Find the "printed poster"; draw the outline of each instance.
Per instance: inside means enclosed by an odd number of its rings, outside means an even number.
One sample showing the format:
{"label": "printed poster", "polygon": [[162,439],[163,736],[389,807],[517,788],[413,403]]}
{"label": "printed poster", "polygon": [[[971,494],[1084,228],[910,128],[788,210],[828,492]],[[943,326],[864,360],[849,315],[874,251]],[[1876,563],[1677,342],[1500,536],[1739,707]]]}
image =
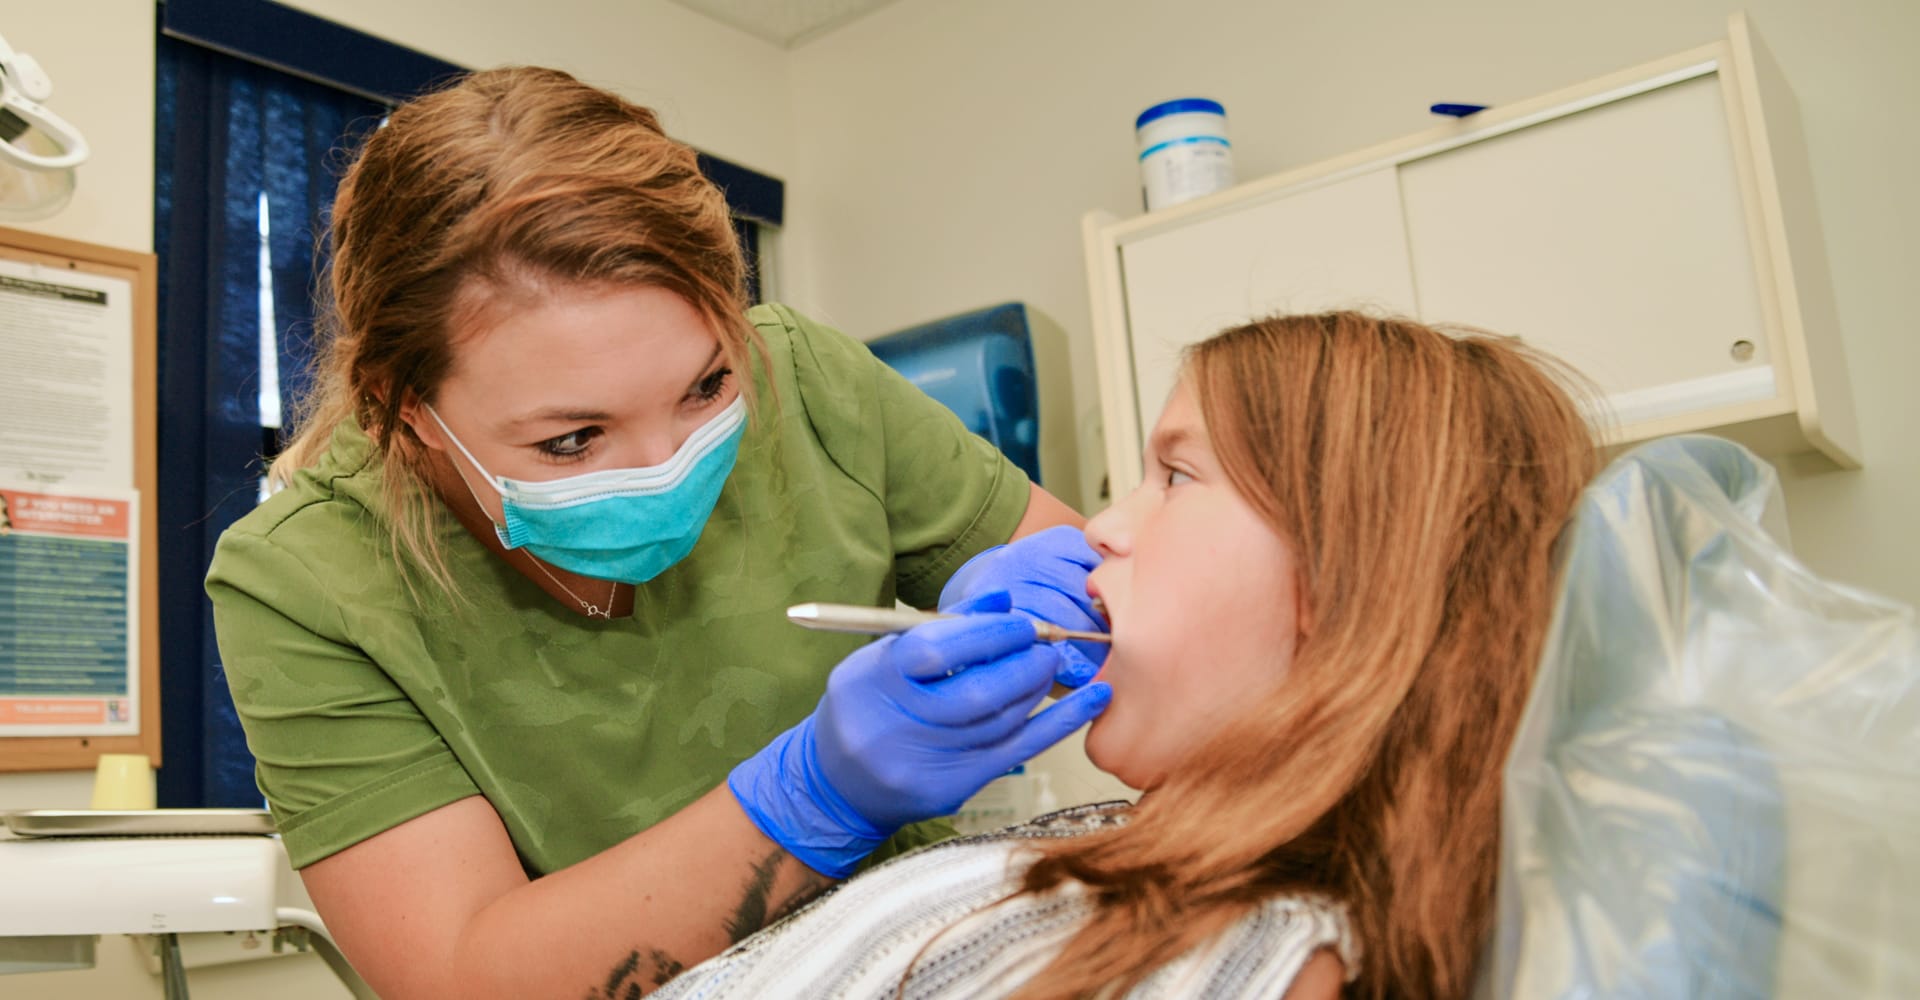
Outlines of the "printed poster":
{"label": "printed poster", "polygon": [[133,491],[71,490],[0,483],[0,736],[83,736],[134,735],[138,732],[137,495]]}
{"label": "printed poster", "polygon": [[134,483],[133,342],[133,294],[127,279],[0,258],[0,482],[48,485],[125,487]]}

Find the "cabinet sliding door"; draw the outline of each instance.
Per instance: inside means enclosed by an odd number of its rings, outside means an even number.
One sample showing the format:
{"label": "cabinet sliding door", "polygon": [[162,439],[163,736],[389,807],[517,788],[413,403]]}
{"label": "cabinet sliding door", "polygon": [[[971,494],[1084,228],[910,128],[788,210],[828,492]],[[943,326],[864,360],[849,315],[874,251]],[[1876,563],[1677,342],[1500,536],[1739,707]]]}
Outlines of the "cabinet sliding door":
{"label": "cabinet sliding door", "polygon": [[1720,75],[1709,73],[1403,164],[1400,173],[1414,275],[1424,320],[1475,325],[1518,336],[1570,362],[1600,385],[1624,425],[1704,406],[1770,400],[1791,389],[1775,385],[1772,352]]}
{"label": "cabinet sliding door", "polygon": [[1417,313],[1396,174],[1391,166],[1279,194],[1273,199],[1136,239],[1121,245],[1130,346],[1141,430],[1150,431],[1173,386],[1180,349],[1223,329],[1272,312],[1308,312],[1353,306],[1409,315]]}

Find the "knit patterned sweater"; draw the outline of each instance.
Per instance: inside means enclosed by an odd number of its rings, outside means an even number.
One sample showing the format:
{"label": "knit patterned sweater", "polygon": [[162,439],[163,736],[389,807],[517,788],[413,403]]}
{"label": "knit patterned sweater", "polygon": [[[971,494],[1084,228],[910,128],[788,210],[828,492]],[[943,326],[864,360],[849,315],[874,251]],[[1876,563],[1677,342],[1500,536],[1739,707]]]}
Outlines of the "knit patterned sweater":
{"label": "knit patterned sweater", "polygon": [[[1020,875],[1031,861],[1031,841],[1073,836],[1126,823],[1126,803],[1108,803],[1066,809],[1001,831],[951,840],[896,858],[856,877],[797,912],[678,977],[651,996],[661,1000],[724,998],[893,998],[910,966],[904,998],[981,998],[1006,996],[1033,977],[1061,950],[1092,910],[1082,890],[1071,882],[1058,891],[996,904],[1018,888]],[[1162,967],[1125,995],[1133,1000],[1180,997],[1280,998],[1317,948],[1332,947],[1349,970],[1357,968],[1355,945],[1342,908],[1322,898],[1292,895],[1272,898],[1221,934]]]}

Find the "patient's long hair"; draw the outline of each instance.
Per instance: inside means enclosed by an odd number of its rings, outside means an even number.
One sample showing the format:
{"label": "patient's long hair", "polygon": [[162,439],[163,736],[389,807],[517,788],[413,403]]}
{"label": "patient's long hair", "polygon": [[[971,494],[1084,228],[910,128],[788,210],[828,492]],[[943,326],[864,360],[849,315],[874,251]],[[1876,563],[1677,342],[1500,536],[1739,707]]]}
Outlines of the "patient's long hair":
{"label": "patient's long hair", "polygon": [[1483,335],[1453,336],[1413,322],[1340,312],[1269,319],[1227,331],[1190,349],[1185,368],[1217,456],[1237,491],[1295,550],[1309,622],[1280,691],[1207,743],[1143,798],[1127,828],[1041,846],[1022,891],[1039,894],[1068,882],[1083,883],[1096,905],[1091,921],[1021,993],[1022,997],[1076,997],[1129,988],[1156,968],[1230,925],[1263,899],[1289,890],[1321,893],[1347,905],[1362,953],[1349,996],[1447,998],[1466,996],[1490,925],[1496,873],[1501,766],[1518,723],[1551,612],[1553,543],[1598,463],[1592,435],[1571,396],[1577,383],[1513,340]]}

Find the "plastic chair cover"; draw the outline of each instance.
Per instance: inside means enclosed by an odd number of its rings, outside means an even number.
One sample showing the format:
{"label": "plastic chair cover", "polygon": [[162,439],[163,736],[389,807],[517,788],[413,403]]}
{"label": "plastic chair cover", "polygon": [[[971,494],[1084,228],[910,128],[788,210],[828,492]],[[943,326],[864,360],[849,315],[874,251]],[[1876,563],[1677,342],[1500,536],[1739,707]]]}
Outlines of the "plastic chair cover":
{"label": "plastic chair cover", "polygon": [[1615,461],[1588,491],[1562,545],[1563,580],[1537,683],[1506,765],[1497,928],[1482,992],[1499,997],[1920,997],[1920,638],[1913,609],[1813,576],[1761,527],[1781,520],[1776,474],[1742,447],[1720,439],[1687,435],[1646,444]]}

